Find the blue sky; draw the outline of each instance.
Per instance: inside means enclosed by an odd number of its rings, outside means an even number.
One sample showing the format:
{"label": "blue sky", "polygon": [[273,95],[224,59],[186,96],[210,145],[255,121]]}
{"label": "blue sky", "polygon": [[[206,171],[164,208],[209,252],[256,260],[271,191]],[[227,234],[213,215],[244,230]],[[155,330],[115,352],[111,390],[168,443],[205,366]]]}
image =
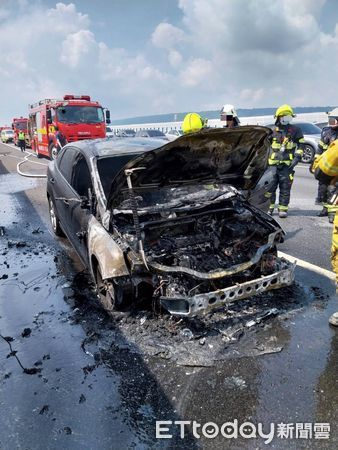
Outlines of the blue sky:
{"label": "blue sky", "polygon": [[337,104],[338,62],[338,1],[332,0],[228,0],[89,0],[56,2],[49,0],[0,0],[0,83],[1,89],[0,124],[9,123],[13,116],[27,116],[27,105],[40,99],[59,97],[66,93],[89,94],[111,110],[112,118],[119,118],[181,111],[219,109],[223,103],[232,103],[239,107],[272,107],[284,103],[300,106]]}

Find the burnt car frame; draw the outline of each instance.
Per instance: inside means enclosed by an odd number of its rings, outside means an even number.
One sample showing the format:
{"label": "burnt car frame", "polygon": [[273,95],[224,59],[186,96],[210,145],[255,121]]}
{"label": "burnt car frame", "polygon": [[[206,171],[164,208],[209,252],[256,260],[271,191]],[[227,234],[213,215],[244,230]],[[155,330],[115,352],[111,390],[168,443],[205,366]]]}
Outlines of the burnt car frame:
{"label": "burnt car frame", "polygon": [[245,126],[233,129],[209,129],[183,136],[163,146],[163,141],[143,138],[117,139],[75,142],[64,147],[56,160],[49,164],[47,176],[47,191],[52,227],[56,235],[66,235],[95,281],[99,299],[108,312],[120,307],[127,301],[136,301],[141,298],[157,301],[172,314],[189,316],[270,290],[290,285],[294,278],[294,266],[277,256],[277,244],[283,240],[284,233],[277,222],[263,211],[268,204],[265,194],[273,177],[267,168],[271,129],[259,126]]}

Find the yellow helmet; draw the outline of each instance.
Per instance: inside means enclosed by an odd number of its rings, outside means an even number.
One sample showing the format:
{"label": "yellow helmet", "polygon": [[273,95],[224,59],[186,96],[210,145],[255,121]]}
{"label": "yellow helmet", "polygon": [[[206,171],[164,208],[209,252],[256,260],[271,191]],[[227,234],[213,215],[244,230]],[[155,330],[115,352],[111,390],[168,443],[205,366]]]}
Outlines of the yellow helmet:
{"label": "yellow helmet", "polygon": [[289,116],[295,117],[294,111],[293,110],[291,106],[287,104],[283,104],[278,108],[277,109],[274,116],[275,118],[285,116]]}
{"label": "yellow helmet", "polygon": [[182,130],[184,134],[189,133],[200,131],[202,128],[206,126],[207,120],[208,119],[203,119],[199,114],[195,113],[187,113],[185,117],[182,124]]}

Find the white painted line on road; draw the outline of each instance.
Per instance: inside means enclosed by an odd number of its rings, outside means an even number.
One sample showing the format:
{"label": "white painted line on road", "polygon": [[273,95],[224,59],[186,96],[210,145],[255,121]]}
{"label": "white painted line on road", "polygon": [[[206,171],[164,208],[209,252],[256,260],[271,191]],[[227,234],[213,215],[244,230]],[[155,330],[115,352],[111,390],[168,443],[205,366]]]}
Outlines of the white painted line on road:
{"label": "white painted line on road", "polygon": [[[27,156],[31,156],[30,155],[29,153],[26,157],[21,157],[14,155],[9,154],[5,155],[1,155],[0,153],[0,157],[5,157],[3,156],[10,157],[15,159],[19,159],[21,161],[26,161]],[[36,164],[42,165],[46,167],[48,167],[48,164],[41,163],[36,161],[27,161]]]}
{"label": "white painted line on road", "polygon": [[330,279],[334,281],[336,280],[336,275],[335,273],[303,260],[292,256],[280,251],[278,251],[278,256],[282,257],[293,263],[295,263],[299,266],[313,271]]}
{"label": "white painted line on road", "polygon": [[[21,153],[23,153],[14,145],[1,142],[3,146],[4,144],[12,149],[16,150]],[[29,162],[47,167],[48,167],[48,162],[47,164],[37,161],[35,161],[29,160]],[[24,152],[27,156],[23,156],[24,159],[28,156],[34,156],[36,159],[36,154],[28,151],[27,150]],[[20,157],[13,155],[8,154],[2,156],[8,156],[13,157],[11,158],[21,159]]]}

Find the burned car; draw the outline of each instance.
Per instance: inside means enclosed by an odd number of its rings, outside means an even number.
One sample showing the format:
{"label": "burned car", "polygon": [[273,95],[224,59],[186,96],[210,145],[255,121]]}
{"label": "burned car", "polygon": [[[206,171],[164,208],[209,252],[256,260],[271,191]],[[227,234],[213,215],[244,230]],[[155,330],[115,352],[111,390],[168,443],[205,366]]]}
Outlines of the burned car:
{"label": "burned car", "polygon": [[117,139],[75,142],[64,147],[57,159],[49,164],[47,179],[47,192],[52,226],[55,233],[66,235],[95,281],[99,298],[104,307],[110,312],[130,301],[135,302],[139,299],[148,299],[149,303],[156,301],[172,314],[191,315],[266,291],[290,285],[294,278],[294,266],[277,256],[277,244],[283,240],[283,232],[278,223],[262,210],[267,206],[265,194],[271,182],[271,174],[266,170],[271,131],[268,127],[244,126],[233,129],[209,129],[183,136],[168,144],[148,138]]}

